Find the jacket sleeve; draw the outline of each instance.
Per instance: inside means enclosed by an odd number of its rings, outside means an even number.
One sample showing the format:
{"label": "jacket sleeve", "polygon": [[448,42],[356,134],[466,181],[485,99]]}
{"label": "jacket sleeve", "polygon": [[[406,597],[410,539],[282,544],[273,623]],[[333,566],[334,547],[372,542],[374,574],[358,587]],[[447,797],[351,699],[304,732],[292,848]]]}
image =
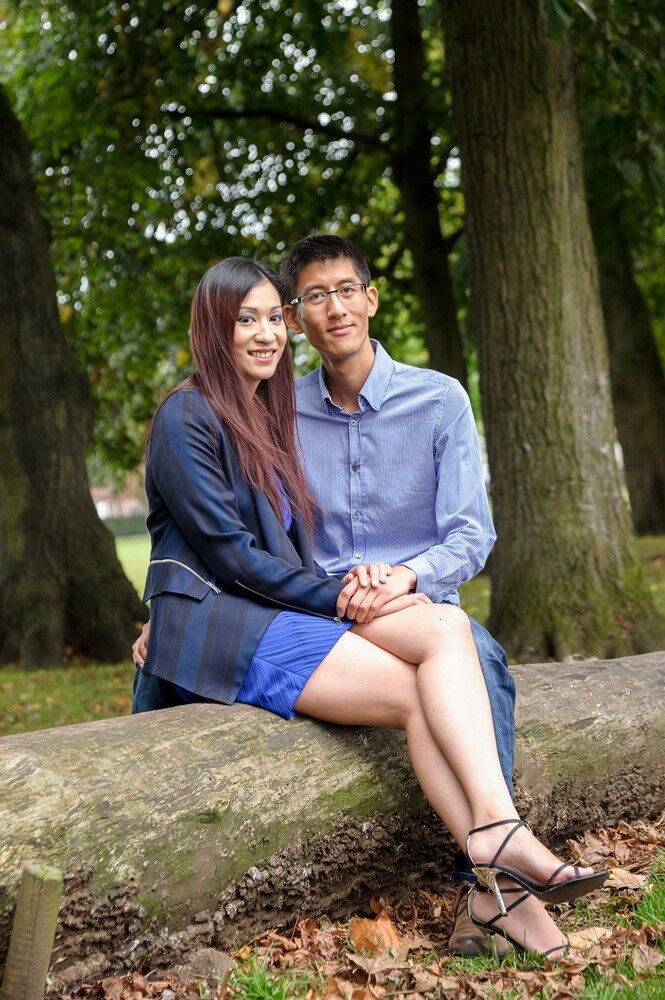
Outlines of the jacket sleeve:
{"label": "jacket sleeve", "polygon": [[258,547],[254,536],[242,522],[233,488],[223,468],[216,439],[218,425],[207,402],[196,391],[180,391],[169,397],[159,410],[153,426],[147,459],[155,485],[185,538],[221,586],[232,591],[250,592],[259,598],[297,610],[336,617],[336,599],[344,585],[332,578],[321,578],[302,567],[296,567]]}

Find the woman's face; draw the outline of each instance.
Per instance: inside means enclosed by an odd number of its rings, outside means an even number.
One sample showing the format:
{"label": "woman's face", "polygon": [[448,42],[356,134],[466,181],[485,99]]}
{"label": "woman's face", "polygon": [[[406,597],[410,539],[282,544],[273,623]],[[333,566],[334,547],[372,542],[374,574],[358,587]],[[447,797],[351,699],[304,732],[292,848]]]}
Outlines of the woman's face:
{"label": "woman's face", "polygon": [[287,343],[287,334],[280,297],[274,286],[267,280],[263,280],[252,288],[240,306],[233,333],[233,347],[238,366],[250,385],[251,391],[255,391],[261,381],[273,375]]}

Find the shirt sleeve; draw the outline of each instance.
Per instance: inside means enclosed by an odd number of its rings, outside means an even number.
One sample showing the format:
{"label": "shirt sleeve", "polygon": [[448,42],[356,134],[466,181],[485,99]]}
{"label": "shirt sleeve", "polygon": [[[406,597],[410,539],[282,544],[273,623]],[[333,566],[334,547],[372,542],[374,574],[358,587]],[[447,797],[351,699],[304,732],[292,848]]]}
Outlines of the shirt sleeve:
{"label": "shirt sleeve", "polygon": [[153,427],[148,454],[151,475],[160,494],[186,540],[208,568],[217,582],[226,589],[250,591],[257,597],[298,610],[335,617],[337,598],[343,586],[338,580],[322,578],[301,566],[295,566],[261,549],[241,519],[233,487],[229,480],[220,457],[215,428],[207,403],[194,392],[178,392],[169,397],[159,410]]}
{"label": "shirt sleeve", "polygon": [[438,603],[448,599],[461,584],[477,575],[483,568],[496,538],[484,482],[484,474],[479,441],[470,401],[462,386],[458,384],[446,395],[434,442],[437,485],[435,507],[438,543],[403,564],[413,570],[417,576],[416,589]]}

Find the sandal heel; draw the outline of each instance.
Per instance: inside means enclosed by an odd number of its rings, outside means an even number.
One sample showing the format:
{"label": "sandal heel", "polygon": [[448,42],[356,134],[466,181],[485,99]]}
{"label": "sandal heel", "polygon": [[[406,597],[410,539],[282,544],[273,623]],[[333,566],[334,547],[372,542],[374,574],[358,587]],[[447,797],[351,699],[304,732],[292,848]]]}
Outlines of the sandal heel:
{"label": "sandal heel", "polygon": [[[482,885],[494,893],[502,915],[506,913],[496,881],[497,876],[504,876],[542,900],[553,903],[567,902],[586,894],[600,887],[610,875],[608,870],[597,871],[587,875],[582,875],[578,867],[564,863],[560,864],[545,882],[537,882],[521,871],[509,867],[500,863],[499,859],[512,838],[521,828],[531,829],[524,821],[514,818],[484,825],[470,830],[467,836],[466,850],[472,864],[472,870]],[[474,834],[502,826],[509,826],[510,830],[488,863],[475,863],[470,848],[470,840]],[[572,868],[574,877],[557,881],[558,875],[567,868]]]}
{"label": "sandal heel", "polygon": [[486,866],[481,867],[472,867],[472,872],[475,876],[479,884],[483,886],[494,894],[501,915],[506,916],[507,912],[501,891],[497,882],[497,878],[502,874],[500,870]]}

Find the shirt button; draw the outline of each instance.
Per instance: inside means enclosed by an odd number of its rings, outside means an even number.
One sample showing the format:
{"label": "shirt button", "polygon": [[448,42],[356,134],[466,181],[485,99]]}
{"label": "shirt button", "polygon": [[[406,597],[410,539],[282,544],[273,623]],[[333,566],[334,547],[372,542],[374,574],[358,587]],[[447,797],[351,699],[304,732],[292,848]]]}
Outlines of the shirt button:
{"label": "shirt button", "polygon": [[361,511],[354,511],[353,514],[353,518],[355,519],[359,519],[361,515],[360,512]]}
{"label": "shirt button", "polygon": [[362,558],[361,553],[356,552],[353,557],[355,560],[359,560]]}
{"label": "shirt button", "polygon": [[359,463],[353,463],[351,467],[354,472],[359,470]]}
{"label": "shirt button", "polygon": [[350,420],[351,427],[352,426],[356,426],[358,422],[357,419],[354,418]]}

